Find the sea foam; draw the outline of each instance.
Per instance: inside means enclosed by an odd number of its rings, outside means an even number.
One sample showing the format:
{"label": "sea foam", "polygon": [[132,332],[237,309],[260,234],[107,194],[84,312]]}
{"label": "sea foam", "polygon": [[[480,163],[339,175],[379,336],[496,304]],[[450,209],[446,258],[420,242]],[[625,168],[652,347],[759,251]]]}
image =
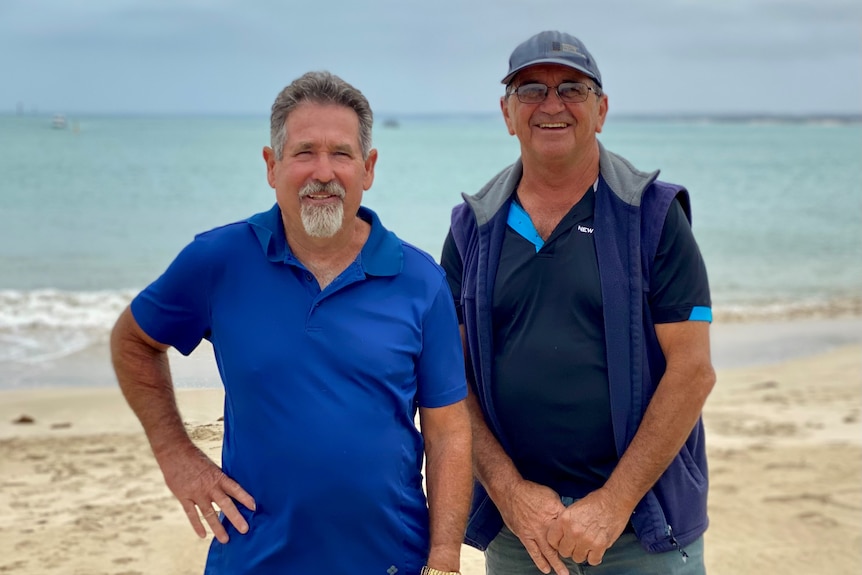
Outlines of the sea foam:
{"label": "sea foam", "polygon": [[31,291],[9,290],[0,290],[0,362],[6,361],[34,363],[56,359],[107,341],[110,330],[120,313],[136,294],[131,290],[74,292],[49,289]]}

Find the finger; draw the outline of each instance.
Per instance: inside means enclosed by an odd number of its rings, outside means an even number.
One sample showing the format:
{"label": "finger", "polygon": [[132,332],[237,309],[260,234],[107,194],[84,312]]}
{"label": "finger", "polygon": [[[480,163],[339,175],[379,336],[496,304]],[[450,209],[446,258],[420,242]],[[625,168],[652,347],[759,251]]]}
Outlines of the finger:
{"label": "finger", "polygon": [[[225,493],[242,504],[250,510],[254,511],[256,508],[256,503],[253,497],[241,487],[239,483],[225,475],[221,482],[221,487]],[[225,510],[223,506],[221,510]]]}
{"label": "finger", "polygon": [[549,574],[552,570],[551,566],[545,558],[534,540],[530,539],[526,539],[521,541],[536,566],[543,574]]}
{"label": "finger", "polygon": [[562,535],[555,548],[558,554],[563,557],[572,557],[576,545],[576,541],[569,532],[563,530]]}
{"label": "finger", "polygon": [[563,530],[559,523],[559,520],[554,520],[551,524],[548,530],[547,535],[548,542],[551,547],[555,550],[559,551],[560,544],[563,538],[564,531]]}
{"label": "finger", "polygon": [[224,544],[228,542],[229,538],[226,531],[221,523],[217,512],[213,508],[211,503],[199,504],[200,511],[203,518],[209,526],[213,534],[220,543]]}
{"label": "finger", "polygon": [[571,557],[574,562],[579,563],[585,563],[590,550],[583,551],[585,550],[575,548],[572,551]]}
{"label": "finger", "polygon": [[182,504],[184,510],[191,524],[193,529],[199,538],[205,538],[207,534],[206,530],[200,520],[197,508],[192,501],[184,501]]}
{"label": "finger", "polygon": [[586,560],[590,565],[595,566],[601,564],[603,560],[604,551],[591,550],[587,553]]}
{"label": "finger", "polygon": [[240,533],[244,534],[248,532],[249,526],[245,519],[240,512],[234,503],[233,500],[226,496],[222,496],[216,503],[230,522]]}
{"label": "finger", "polygon": [[543,557],[553,569],[557,575],[568,575],[569,572],[558,553],[545,541],[539,541],[537,544]]}

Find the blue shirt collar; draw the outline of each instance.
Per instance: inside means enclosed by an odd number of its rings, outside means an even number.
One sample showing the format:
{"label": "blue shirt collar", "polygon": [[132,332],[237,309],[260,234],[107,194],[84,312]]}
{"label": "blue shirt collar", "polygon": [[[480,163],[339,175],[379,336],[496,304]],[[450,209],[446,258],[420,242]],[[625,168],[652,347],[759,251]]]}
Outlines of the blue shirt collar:
{"label": "blue shirt collar", "polygon": [[[370,233],[360,253],[359,262],[366,275],[381,276],[395,276],[403,269],[403,247],[400,239],[393,233],[385,228],[374,211],[361,206],[357,215],[371,225]],[[277,202],[270,210],[256,214],[246,220],[258,239],[265,257],[272,262],[287,263],[295,259],[288,245],[279,207]]]}

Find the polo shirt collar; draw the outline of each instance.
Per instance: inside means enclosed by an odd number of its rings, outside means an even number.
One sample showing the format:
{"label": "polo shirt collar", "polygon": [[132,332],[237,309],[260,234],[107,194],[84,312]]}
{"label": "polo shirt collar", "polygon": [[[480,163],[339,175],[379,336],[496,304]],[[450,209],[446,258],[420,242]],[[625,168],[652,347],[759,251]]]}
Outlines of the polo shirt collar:
{"label": "polo shirt collar", "polygon": [[[381,276],[395,276],[403,269],[403,245],[395,234],[385,228],[374,211],[361,206],[358,212],[359,217],[371,225],[370,233],[360,253],[359,262],[366,275]],[[287,242],[279,207],[277,203],[269,210],[246,219],[256,237],[266,258],[272,262],[288,263],[296,260],[291,251]]]}

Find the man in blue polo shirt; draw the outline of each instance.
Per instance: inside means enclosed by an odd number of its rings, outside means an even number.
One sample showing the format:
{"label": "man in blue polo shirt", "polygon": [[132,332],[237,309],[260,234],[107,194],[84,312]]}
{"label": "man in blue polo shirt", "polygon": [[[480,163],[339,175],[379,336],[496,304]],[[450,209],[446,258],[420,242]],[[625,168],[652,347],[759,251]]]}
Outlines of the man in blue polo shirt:
{"label": "man in blue polo shirt", "polygon": [[[270,210],[196,236],[157,280],[140,293],[118,319],[111,341],[113,363],[122,391],[143,426],[169,488],[179,500],[198,536],[206,536],[202,518],[214,533],[205,574],[361,573],[365,575],[457,574],[471,488],[470,433],[461,343],[452,298],[442,270],[430,257],[388,232],[373,212],[361,206],[362,193],[371,187],[378,152],[371,148],[372,112],[363,94],[336,76],[312,71],[283,89],[271,109],[271,146],[263,149],[268,181],[278,201]],[[166,353],[170,345],[187,355],[204,339],[211,341],[225,390],[222,468],[213,463],[189,440],[175,402]],[[422,483],[423,454],[426,458],[427,503]],[[418,407],[421,435],[413,422]]]}
{"label": "man in blue polo shirt", "polygon": [[462,322],[472,381],[468,403],[473,417],[474,465],[478,479],[466,541],[485,551],[488,575],[591,573],[597,575],[698,575],[703,573],[702,536],[706,528],[706,461],[700,412],[715,380],[709,353],[710,298],[705,267],[689,225],[690,214],[687,190],[658,180],[604,149],[598,140],[609,108],[598,67],[582,42],[571,35],[547,30],[526,40],[512,52],[500,109],[510,134],[519,139],[521,157],[454,210],[442,258]]}

